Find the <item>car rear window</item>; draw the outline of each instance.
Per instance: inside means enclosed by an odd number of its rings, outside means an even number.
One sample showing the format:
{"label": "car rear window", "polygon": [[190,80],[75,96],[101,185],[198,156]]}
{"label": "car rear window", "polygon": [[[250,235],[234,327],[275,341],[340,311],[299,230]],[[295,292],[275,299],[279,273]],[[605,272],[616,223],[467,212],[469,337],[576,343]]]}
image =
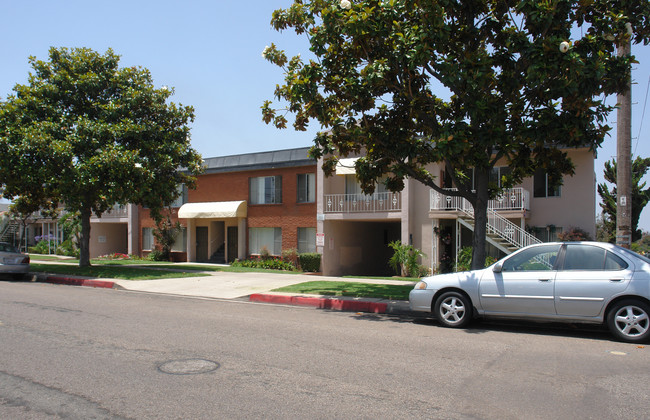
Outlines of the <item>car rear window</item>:
{"label": "car rear window", "polygon": [[4,243],[0,243],[0,252],[15,253],[17,253],[17,251],[12,245]]}

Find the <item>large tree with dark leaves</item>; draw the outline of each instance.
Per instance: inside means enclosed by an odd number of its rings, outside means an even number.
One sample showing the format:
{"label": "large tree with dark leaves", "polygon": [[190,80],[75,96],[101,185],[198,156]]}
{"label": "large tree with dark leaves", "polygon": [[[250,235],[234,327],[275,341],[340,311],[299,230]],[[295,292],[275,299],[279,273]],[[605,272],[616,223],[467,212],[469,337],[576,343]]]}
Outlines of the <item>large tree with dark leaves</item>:
{"label": "large tree with dark leaves", "polygon": [[29,58],[33,70],[26,85],[15,85],[13,94],[0,104],[0,181],[6,198],[22,196],[36,202],[45,198],[64,204],[67,209],[80,214],[81,221],[80,266],[89,265],[90,218],[93,213],[99,217],[116,204],[134,203],[147,205],[155,211],[172,202],[177,196],[179,183],[194,184],[194,175],[200,172],[202,163],[200,155],[190,147],[188,123],[194,119],[194,108],[167,102],[173,91],[166,88],[155,88],[149,71],[139,67],[119,68],[119,56],[109,49],[104,55],[85,48],[73,49],[51,48],[48,62]]}
{"label": "large tree with dark leaves", "polygon": [[[650,32],[650,2],[632,1],[523,1],[321,0],[296,0],[288,9],[274,11],[271,23],[276,30],[292,29],[308,38],[313,59],[291,58],[273,44],[264,50],[264,57],[284,70],[286,79],[274,91],[279,104],[268,101],[262,106],[263,120],[280,128],[288,126],[287,113],[295,114],[294,129],[304,130],[311,119],[318,121],[323,129],[312,148],[312,156],[324,158],[324,172],[332,174],[338,158],[360,153],[365,156],[356,162],[357,175],[365,192],[372,192],[376,182],[386,175],[387,188],[400,191],[407,176],[443,193],[465,197],[474,207],[473,268],[480,268],[484,260],[488,200],[499,193],[499,186],[490,181],[490,172],[498,161],[513,168],[501,181],[501,188],[514,185],[540,168],[546,169],[551,182],[560,183],[563,174],[573,174],[574,166],[564,150],[577,147],[598,148],[609,129],[604,120],[612,108],[604,104],[603,96],[624,90],[633,56],[616,57],[615,46],[629,40],[648,43]],[[443,191],[427,168],[433,163],[443,163],[459,191]],[[474,184],[469,173],[474,170]]]}

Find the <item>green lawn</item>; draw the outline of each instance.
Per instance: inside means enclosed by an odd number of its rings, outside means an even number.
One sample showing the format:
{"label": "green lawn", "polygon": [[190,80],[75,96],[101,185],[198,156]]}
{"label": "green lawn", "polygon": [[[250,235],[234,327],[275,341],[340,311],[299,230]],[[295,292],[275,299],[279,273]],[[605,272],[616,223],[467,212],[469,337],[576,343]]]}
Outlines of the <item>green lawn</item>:
{"label": "green lawn", "polygon": [[157,262],[145,260],[91,260],[91,267],[80,268],[77,260],[67,260],[53,259],[51,257],[45,260],[38,258],[32,258],[29,271],[34,272],[103,278],[115,278],[131,280],[147,280],[167,278],[198,277],[210,275],[204,272],[217,271],[245,273],[269,272],[273,273],[296,274],[298,272],[292,272],[252,268],[209,265],[201,265],[181,264],[166,262]]}
{"label": "green lawn", "polygon": [[408,293],[413,289],[413,285],[397,285],[375,284],[352,282],[313,281],[298,284],[272,290],[276,292],[299,293],[337,296],[360,297],[377,298],[395,300],[408,300]]}
{"label": "green lawn", "polygon": [[203,273],[193,270],[162,270],[158,268],[140,267],[132,267],[117,265],[94,265],[90,267],[78,267],[78,265],[38,263],[32,262],[30,265],[30,272],[39,272],[51,274],[58,274],[80,276],[98,278],[113,278],[131,280],[147,280],[167,278],[194,277],[208,276],[209,274]]}

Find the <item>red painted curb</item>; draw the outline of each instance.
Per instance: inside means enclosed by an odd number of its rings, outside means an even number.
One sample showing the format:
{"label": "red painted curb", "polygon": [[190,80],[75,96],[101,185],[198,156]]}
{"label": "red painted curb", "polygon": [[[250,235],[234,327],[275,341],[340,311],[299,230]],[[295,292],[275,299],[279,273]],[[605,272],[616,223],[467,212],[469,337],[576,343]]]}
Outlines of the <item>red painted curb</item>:
{"label": "red painted curb", "polygon": [[91,279],[84,279],[72,278],[56,276],[49,276],[44,279],[44,282],[56,284],[70,285],[77,286],[95,287],[102,288],[114,288],[114,282],[110,281],[99,280]]}
{"label": "red painted curb", "polygon": [[335,298],[319,297],[295,296],[280,295],[260,294],[253,294],[248,298],[252,302],[257,302],[315,307],[322,309],[328,309],[344,311],[379,313],[386,313],[388,305],[387,303],[351,300],[347,300]]}

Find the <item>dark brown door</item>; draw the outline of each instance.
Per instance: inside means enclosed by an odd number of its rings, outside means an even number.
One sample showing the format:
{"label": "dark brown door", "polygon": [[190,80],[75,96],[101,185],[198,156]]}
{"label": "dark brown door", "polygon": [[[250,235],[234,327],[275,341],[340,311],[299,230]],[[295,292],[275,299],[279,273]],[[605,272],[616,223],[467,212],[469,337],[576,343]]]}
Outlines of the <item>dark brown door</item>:
{"label": "dark brown door", "polygon": [[208,227],[196,227],[196,261],[203,262],[208,260]]}
{"label": "dark brown door", "polygon": [[228,263],[233,262],[238,256],[238,227],[234,226],[235,227],[228,227],[227,232],[227,259]]}

